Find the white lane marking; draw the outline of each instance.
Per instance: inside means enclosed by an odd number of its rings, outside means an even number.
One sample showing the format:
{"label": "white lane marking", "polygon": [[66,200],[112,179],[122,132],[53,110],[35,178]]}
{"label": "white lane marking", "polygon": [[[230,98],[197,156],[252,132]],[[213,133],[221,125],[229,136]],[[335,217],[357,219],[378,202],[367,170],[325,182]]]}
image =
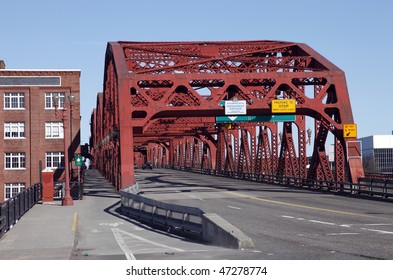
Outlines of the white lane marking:
{"label": "white lane marking", "polygon": [[280,217],[286,218],[293,219],[296,217],[283,215]]}
{"label": "white lane marking", "polygon": [[[295,219],[301,221],[307,221],[309,222],[323,224],[328,225],[337,226],[337,224],[329,222],[322,221],[316,220],[307,220],[304,218],[298,218],[291,216],[283,215],[280,217],[291,219]],[[344,226],[346,225],[341,225]]]}
{"label": "white lane marking", "polygon": [[103,226],[116,227],[123,224],[122,222],[117,222],[115,223],[99,223],[100,226]]}
{"label": "white lane marking", "polygon": [[331,236],[346,235],[359,235],[359,233],[331,233],[330,234],[326,234],[327,236]]}
{"label": "white lane marking", "polygon": [[120,230],[117,228],[111,228],[112,231],[114,235],[116,241],[128,260],[136,260],[136,259],[131,250],[129,249],[124,240],[121,236],[119,232]]}
{"label": "white lane marking", "polygon": [[393,224],[381,223],[377,223],[373,224],[343,224],[339,226],[344,227],[350,228],[349,227],[357,225],[360,226],[360,225],[363,226],[392,226]]}
{"label": "white lane marking", "polygon": [[322,224],[329,225],[337,225],[334,223],[326,222],[322,221],[314,220],[308,220],[309,222]]}
{"label": "white lane marking", "polygon": [[241,210],[241,208],[233,206],[228,206],[226,207],[230,208],[238,210]]}
{"label": "white lane marking", "polygon": [[349,228],[353,225],[350,224],[343,224],[338,226],[343,227]]}
{"label": "white lane marking", "polygon": [[363,230],[371,231],[376,232],[383,234],[393,234],[393,232],[380,230],[372,229],[364,228],[360,228]]}
{"label": "white lane marking", "polygon": [[[143,242],[148,243],[152,245],[164,248],[169,249],[180,252],[185,252],[183,251],[185,250],[174,247],[172,247],[159,243],[149,240],[134,234],[118,229],[117,228],[118,232],[131,237],[139,240]],[[114,230],[113,228],[112,231]]]}
{"label": "white lane marking", "polygon": [[197,197],[193,195],[188,195],[189,197],[203,201],[205,201],[205,200],[199,197]]}
{"label": "white lane marking", "polygon": [[393,224],[385,224],[381,223],[379,224],[363,224],[366,226],[389,226],[393,225]]}

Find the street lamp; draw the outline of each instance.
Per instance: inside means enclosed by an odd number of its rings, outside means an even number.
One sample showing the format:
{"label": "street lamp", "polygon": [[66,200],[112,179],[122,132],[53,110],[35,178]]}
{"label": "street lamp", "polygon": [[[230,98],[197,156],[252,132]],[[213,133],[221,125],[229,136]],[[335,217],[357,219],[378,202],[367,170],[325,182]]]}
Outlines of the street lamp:
{"label": "street lamp", "polygon": [[307,139],[307,143],[310,145],[311,145],[311,141],[312,131],[309,127],[307,130],[308,141]]}
{"label": "street lamp", "polygon": [[[62,206],[73,206],[73,200],[70,191],[69,161],[68,152],[70,144],[69,131],[68,126],[69,116],[71,116],[73,108],[73,104],[75,99],[74,95],[70,94],[68,97],[69,101],[70,109],[69,113],[64,103],[64,107],[62,110],[62,118],[64,134],[64,153],[65,175],[65,194],[62,201]],[[55,111],[55,116],[57,117],[58,108],[60,99],[58,95],[53,96],[54,101]]]}

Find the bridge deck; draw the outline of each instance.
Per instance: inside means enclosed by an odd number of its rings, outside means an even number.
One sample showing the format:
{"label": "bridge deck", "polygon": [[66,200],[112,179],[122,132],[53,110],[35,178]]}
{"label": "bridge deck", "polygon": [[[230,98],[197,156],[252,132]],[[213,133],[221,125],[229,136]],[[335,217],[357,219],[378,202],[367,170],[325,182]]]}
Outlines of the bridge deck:
{"label": "bridge deck", "polygon": [[[166,232],[156,230],[119,214],[120,198],[118,193],[95,169],[87,171],[84,199],[74,202],[74,206],[63,207],[59,204],[49,205],[38,204],[28,211],[16,225],[0,239],[0,259],[157,259],[354,259],[393,259],[393,213],[389,202],[358,199],[331,194],[284,187],[165,169],[137,170],[136,177],[144,196],[165,202],[201,208],[205,213],[216,213],[251,237],[255,245],[255,250],[236,250],[210,246],[187,240]],[[77,231],[72,230],[77,223]],[[76,224],[75,213],[78,218]]]}

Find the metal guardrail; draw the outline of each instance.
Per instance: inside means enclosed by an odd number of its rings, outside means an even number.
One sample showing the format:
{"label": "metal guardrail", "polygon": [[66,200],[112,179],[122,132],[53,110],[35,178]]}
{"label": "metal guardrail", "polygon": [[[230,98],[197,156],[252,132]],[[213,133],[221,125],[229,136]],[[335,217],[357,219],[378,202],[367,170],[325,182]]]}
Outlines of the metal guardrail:
{"label": "metal guardrail", "polygon": [[27,188],[23,191],[12,197],[6,201],[0,204],[0,237],[12,227],[23,215],[39,201],[42,199],[42,184],[34,184],[36,185]]}
{"label": "metal guardrail", "polygon": [[382,179],[393,180],[393,172],[387,173],[385,173],[365,172],[365,177],[368,178],[372,178],[376,179],[374,178]]}
{"label": "metal guardrail", "polygon": [[259,182],[307,189],[327,191],[345,195],[365,195],[373,197],[379,197],[385,199],[393,199],[393,180],[370,178],[360,178],[358,182],[354,183],[322,180],[317,180],[295,177],[280,176],[276,175],[259,174],[228,172],[216,171],[218,170],[202,169],[176,166],[171,168],[174,169],[223,177],[229,177],[241,180],[245,180]]}
{"label": "metal guardrail", "polygon": [[173,230],[180,234],[182,233],[193,236],[201,239],[203,234],[202,223],[202,217],[204,212],[198,208],[193,207],[176,205],[162,202],[138,195],[139,189],[135,184],[132,188],[121,192],[121,208],[123,213],[130,217],[135,218],[140,221],[153,224],[156,226],[164,228],[168,230]]}

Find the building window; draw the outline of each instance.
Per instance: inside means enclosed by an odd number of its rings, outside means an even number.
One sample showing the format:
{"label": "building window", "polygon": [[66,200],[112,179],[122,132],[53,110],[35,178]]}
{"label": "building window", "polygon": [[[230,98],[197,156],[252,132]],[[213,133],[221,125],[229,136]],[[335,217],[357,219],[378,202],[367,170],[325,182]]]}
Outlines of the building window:
{"label": "building window", "polygon": [[15,152],[17,153],[5,153],[5,169],[25,169],[26,167],[26,157],[25,153],[21,153]]}
{"label": "building window", "polygon": [[5,93],[4,96],[4,109],[13,110],[21,109],[25,109],[25,98],[24,93]]}
{"label": "building window", "polygon": [[62,109],[64,108],[65,100],[65,93],[63,92],[53,92],[49,93],[45,93],[45,109],[55,109],[54,98],[52,97],[57,96],[59,97],[59,105],[58,109]]}
{"label": "building window", "polygon": [[61,122],[46,122],[45,124],[46,138],[64,138],[64,134],[63,123]]}
{"label": "building window", "polygon": [[46,167],[49,168],[64,168],[64,152],[47,152],[46,155]]}
{"label": "building window", "polygon": [[6,200],[11,198],[12,197],[25,190],[25,184],[23,183],[7,183],[9,184],[5,184],[4,193],[4,197]]}
{"label": "building window", "polygon": [[374,172],[383,173],[393,173],[393,149],[389,148],[384,149],[383,148],[379,149],[374,149],[374,156],[375,168]]}
{"label": "building window", "polygon": [[25,138],[25,125],[26,124],[17,122],[13,123],[9,122],[10,123],[4,123],[4,137],[5,139],[16,138]]}

